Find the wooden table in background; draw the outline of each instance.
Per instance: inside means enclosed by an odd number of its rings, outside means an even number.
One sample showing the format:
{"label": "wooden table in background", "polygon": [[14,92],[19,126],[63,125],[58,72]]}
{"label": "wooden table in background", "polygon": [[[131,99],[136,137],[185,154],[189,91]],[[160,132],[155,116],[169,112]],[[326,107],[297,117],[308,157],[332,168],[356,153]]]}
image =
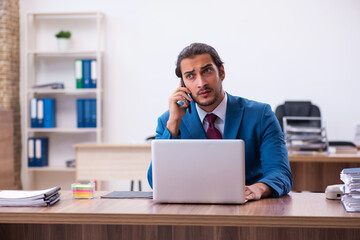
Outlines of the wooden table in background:
{"label": "wooden table in background", "polygon": [[340,154],[318,155],[289,155],[289,159],[293,176],[293,184],[292,191],[303,191],[324,192],[327,185],[340,184],[344,183],[340,179],[340,173],[342,169],[347,168],[360,167],[360,151],[356,154]]}
{"label": "wooden table in background", "polygon": [[81,143],[73,145],[76,152],[76,181],[87,180],[98,180],[102,181],[111,180],[147,180],[147,171],[149,167],[151,159],[151,148],[150,144],[117,144],[95,143]]}
{"label": "wooden table in background", "polygon": [[94,143],[82,143],[74,144],[73,146],[76,152],[76,161],[75,182],[97,180],[97,190],[111,190],[106,186],[108,182],[122,180],[131,180],[130,190],[133,190],[136,183],[138,186],[138,190],[141,192],[143,184],[147,184],[147,173],[151,159],[151,148],[150,143],[132,144],[130,143],[124,144]]}
{"label": "wooden table in background", "polygon": [[360,213],[346,213],[339,200],[327,200],[323,193],[295,193],[276,199],[267,199],[249,202],[243,205],[177,204],[162,204],[156,203],[151,199],[100,199],[99,197],[107,192],[96,192],[93,200],[71,200],[71,192],[62,192],[62,199],[52,207],[23,208],[7,207],[0,208],[0,239],[34,239],[39,240],[48,239],[168,239],[268,239],[357,239],[360,235]]}

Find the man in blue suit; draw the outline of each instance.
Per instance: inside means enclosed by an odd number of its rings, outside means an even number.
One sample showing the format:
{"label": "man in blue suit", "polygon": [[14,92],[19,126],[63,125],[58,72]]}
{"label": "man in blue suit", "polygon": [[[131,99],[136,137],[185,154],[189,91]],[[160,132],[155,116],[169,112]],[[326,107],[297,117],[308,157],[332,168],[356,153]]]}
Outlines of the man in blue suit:
{"label": "man in blue suit", "polygon": [[[269,105],[230,95],[223,90],[222,83],[225,78],[225,73],[223,63],[215,49],[208,45],[200,43],[194,43],[187,47],[179,54],[175,71],[177,76],[183,79],[185,86],[180,83],[178,87],[169,98],[169,110],[159,117],[158,122],[156,139],[205,139],[209,138],[240,139],[244,140],[245,144],[246,187],[245,194],[247,200],[256,200],[266,197],[277,197],[288,193],[292,185],[292,176],[289,163],[287,150],[279,124]],[[152,186],[152,165],[149,166],[148,177],[150,186]],[[193,111],[189,113],[189,104]]]}

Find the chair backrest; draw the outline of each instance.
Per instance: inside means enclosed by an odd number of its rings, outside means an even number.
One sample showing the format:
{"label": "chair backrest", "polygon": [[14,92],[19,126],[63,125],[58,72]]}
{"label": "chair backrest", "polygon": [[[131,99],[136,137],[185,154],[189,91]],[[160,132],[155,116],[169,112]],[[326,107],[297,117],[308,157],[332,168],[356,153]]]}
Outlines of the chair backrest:
{"label": "chair backrest", "polygon": [[[318,106],[314,105],[309,101],[285,101],[285,103],[281,105],[278,106],[275,111],[275,114],[278,120],[282,130],[283,130],[283,117],[286,116],[308,117],[321,117],[321,115],[320,110]],[[322,122],[318,122],[319,126],[313,126],[316,127],[320,127]]]}

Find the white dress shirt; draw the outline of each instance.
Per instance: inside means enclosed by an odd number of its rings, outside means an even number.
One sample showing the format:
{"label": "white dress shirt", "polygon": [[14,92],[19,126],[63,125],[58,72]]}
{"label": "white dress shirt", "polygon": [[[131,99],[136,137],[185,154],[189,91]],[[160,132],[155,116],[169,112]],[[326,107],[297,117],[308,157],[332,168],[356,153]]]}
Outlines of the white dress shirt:
{"label": "white dress shirt", "polygon": [[209,126],[209,124],[205,117],[208,114],[212,113],[216,115],[217,117],[215,121],[215,126],[220,132],[223,136],[224,130],[225,120],[227,105],[227,96],[226,92],[224,98],[222,101],[212,112],[207,112],[202,109],[196,103],[196,106],[197,112],[201,122],[202,122],[205,132],[206,132]]}

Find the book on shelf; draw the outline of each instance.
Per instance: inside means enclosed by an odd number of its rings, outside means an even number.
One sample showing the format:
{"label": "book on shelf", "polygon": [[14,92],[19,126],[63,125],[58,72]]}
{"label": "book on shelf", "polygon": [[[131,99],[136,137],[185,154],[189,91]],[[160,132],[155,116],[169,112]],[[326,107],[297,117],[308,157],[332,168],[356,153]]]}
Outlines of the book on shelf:
{"label": "book on shelf", "polygon": [[49,143],[48,138],[40,137],[32,137],[28,138],[28,166],[31,167],[39,167],[48,166],[48,153]]}
{"label": "book on shelf", "polygon": [[30,137],[29,139],[28,137],[28,166],[30,167],[35,166],[35,139]]}
{"label": "book on shelf", "polygon": [[56,127],[56,100],[51,98],[45,98],[44,100],[43,98],[44,104],[44,128],[51,128]]}
{"label": "book on shelf", "polygon": [[31,124],[31,128],[36,128],[37,126],[37,100],[36,98],[32,98],[31,100],[30,98],[30,112]]}
{"label": "book on shelf", "polygon": [[75,76],[76,84],[76,88],[79,89],[83,88],[83,66],[82,59],[75,59]]}
{"label": "book on shelf", "polygon": [[55,128],[56,126],[56,99],[50,98],[32,98],[30,101],[30,122],[31,120],[30,127],[33,128]]}
{"label": "book on shelf", "polygon": [[37,99],[37,114],[36,119],[37,125],[36,123],[37,128],[43,128],[44,126],[44,106],[43,99]]}
{"label": "book on shelf", "polygon": [[96,99],[77,99],[76,103],[77,111],[77,124],[78,128],[96,128],[97,124],[96,125],[97,116],[96,103]]}
{"label": "book on shelf", "polygon": [[85,99],[83,100],[84,102],[84,127],[91,127],[90,124],[91,108],[91,100],[89,99]]}
{"label": "book on shelf", "polygon": [[360,210],[360,168],[346,168],[341,171],[340,175],[340,179],[344,182],[344,194],[341,199],[344,209],[349,212],[359,212]]}
{"label": "book on shelf", "polygon": [[90,99],[90,127],[96,128],[97,119],[96,104],[96,99]]}
{"label": "book on shelf", "polygon": [[96,59],[92,59],[91,62],[91,88],[97,88],[97,63]]}
{"label": "book on shelf", "polygon": [[77,89],[88,88],[97,88],[97,60],[95,59],[75,59],[75,75],[76,87]]}
{"label": "book on shelf", "polygon": [[77,116],[77,127],[79,128],[83,128],[84,126],[84,100],[82,99],[78,99],[76,100]]}
{"label": "book on shelf", "polygon": [[14,190],[6,190],[0,191],[0,206],[15,207],[40,207],[51,206],[60,200],[60,187],[57,186],[52,188],[41,190],[34,191]]}
{"label": "book on shelf", "polygon": [[83,88],[91,88],[91,59],[83,59]]}

